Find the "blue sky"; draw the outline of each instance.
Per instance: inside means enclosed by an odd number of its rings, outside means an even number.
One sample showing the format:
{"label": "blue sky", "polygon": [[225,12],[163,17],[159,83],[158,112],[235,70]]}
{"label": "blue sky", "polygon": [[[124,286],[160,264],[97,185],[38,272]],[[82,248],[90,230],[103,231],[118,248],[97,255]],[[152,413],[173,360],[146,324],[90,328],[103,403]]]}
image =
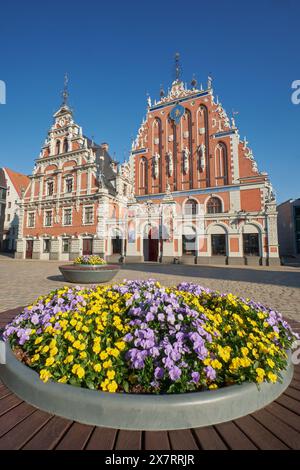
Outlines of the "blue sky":
{"label": "blue sky", "polygon": [[174,73],[173,57],[176,51],[180,51],[184,82],[189,83],[194,72],[199,82],[206,83],[209,72],[214,78],[214,94],[218,96],[229,115],[233,109],[239,112],[236,120],[242,138],[246,135],[260,169],[269,173],[279,202],[300,196],[300,106],[291,103],[291,82],[300,78],[299,61],[299,30],[300,4],[298,0],[223,1],[135,0],[109,2],[90,0],[82,2],[66,0],[38,1],[29,0],[2,3],[0,19],[0,80],[5,80],[7,88],[7,105],[0,105],[0,166],[7,166],[21,172],[30,173],[52,120],[52,114],[60,106],[64,72],[69,74],[70,103],[74,109],[76,121],[82,126],[86,135],[93,136],[97,142],[109,141],[111,153],[121,160],[128,154],[131,142],[146,111],[146,93],[158,98],[160,83],[166,88],[171,84]]}

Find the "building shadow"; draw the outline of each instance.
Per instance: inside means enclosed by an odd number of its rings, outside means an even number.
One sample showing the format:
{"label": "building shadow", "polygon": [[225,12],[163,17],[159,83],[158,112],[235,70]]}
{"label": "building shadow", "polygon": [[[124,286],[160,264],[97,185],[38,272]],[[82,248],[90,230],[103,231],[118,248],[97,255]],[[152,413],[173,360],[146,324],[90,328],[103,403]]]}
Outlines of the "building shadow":
{"label": "building shadow", "polygon": [[265,269],[261,268],[257,269],[244,267],[242,268],[227,266],[214,266],[170,264],[143,263],[139,264],[126,264],[122,266],[121,270],[146,272],[154,279],[156,274],[174,275],[182,278],[182,281],[188,281],[188,278],[209,279],[254,283],[274,285],[300,288],[300,271],[277,271],[276,268]]}

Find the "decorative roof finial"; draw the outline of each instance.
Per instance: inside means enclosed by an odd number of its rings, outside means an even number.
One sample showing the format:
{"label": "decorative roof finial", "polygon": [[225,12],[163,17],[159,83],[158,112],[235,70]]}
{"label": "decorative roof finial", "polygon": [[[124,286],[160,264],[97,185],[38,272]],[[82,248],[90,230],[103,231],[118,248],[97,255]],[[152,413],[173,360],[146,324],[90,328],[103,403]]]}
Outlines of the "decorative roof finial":
{"label": "decorative roof finial", "polygon": [[160,97],[163,98],[165,94],[165,92],[162,85],[160,85]]}
{"label": "decorative roof finial", "polygon": [[197,81],[195,77],[195,75],[194,73],[192,78],[191,85],[194,90],[195,89],[197,85]]}
{"label": "decorative roof finial", "polygon": [[211,75],[211,72],[208,77],[208,81],[207,88],[210,89],[212,88],[212,84],[213,78]]}
{"label": "decorative roof finial", "polygon": [[180,54],[177,52],[176,51],[175,58],[175,81],[178,82],[179,82],[181,78],[182,68],[180,62]]}
{"label": "decorative roof finial", "polygon": [[62,106],[66,106],[67,104],[68,99],[69,95],[68,90],[68,85],[69,79],[67,73],[65,73],[64,80],[64,88],[62,93],[63,101]]}

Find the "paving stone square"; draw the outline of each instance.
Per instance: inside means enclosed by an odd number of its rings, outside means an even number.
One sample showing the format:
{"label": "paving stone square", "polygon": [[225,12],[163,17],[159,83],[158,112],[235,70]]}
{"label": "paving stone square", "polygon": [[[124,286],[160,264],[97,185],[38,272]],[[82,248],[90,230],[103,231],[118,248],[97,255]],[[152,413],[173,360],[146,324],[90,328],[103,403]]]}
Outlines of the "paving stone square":
{"label": "paving stone square", "polygon": [[[153,278],[165,285],[175,285],[183,281],[195,282],[206,287],[224,292],[231,292],[237,295],[254,299],[276,309],[289,318],[300,321],[300,268],[288,266],[273,267],[221,266],[202,266],[146,263],[123,265],[112,282],[117,282],[126,279],[146,279]],[[38,296],[65,285],[73,285],[63,280],[58,268],[62,261],[18,260],[4,256],[0,256],[0,280],[1,284],[0,297],[0,312],[20,306],[25,306],[31,302]]]}

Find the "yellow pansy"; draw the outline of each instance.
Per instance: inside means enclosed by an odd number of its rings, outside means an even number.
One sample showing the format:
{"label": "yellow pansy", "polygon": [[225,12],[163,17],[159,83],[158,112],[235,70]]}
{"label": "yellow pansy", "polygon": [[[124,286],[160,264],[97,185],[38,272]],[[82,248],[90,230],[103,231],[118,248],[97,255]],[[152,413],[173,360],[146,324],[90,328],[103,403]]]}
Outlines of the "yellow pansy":
{"label": "yellow pansy", "polygon": [[52,375],[53,374],[49,373],[51,372],[45,369],[42,369],[40,372],[40,378],[43,382],[47,382]]}
{"label": "yellow pansy", "polygon": [[112,393],[116,392],[116,391],[118,387],[117,383],[114,381],[113,381],[107,385],[107,387],[108,391]]}
{"label": "yellow pansy", "polygon": [[45,365],[47,366],[51,366],[54,362],[54,360],[55,362],[54,357],[50,357],[46,359],[46,361]]}
{"label": "yellow pansy", "polygon": [[114,379],[116,374],[115,375],[115,371],[111,370],[110,369],[107,373],[107,376],[109,380],[113,380]]}

